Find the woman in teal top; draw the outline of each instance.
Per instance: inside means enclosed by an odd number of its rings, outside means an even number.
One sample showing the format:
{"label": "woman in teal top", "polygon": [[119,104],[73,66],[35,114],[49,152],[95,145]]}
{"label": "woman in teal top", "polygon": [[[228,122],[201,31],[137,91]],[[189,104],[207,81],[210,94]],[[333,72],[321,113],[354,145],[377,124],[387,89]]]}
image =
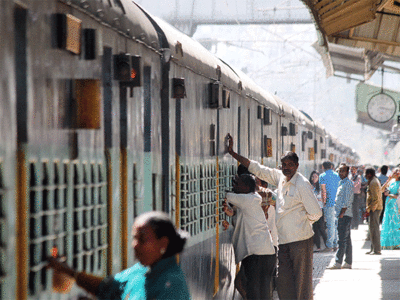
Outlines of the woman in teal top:
{"label": "woman in teal top", "polygon": [[172,223],[166,214],[159,212],[148,212],[138,217],[135,221],[133,228],[133,237],[132,246],[135,252],[135,256],[139,262],[132,267],[115,275],[104,279],[84,273],[79,273],[59,262],[55,259],[50,259],[50,266],[57,270],[75,278],[78,285],[97,297],[102,300],[120,299],[127,300],[168,299],[187,300],[191,298],[188,290],[183,272],[177,264],[175,255],[181,252],[187,239],[188,235],[180,231],[176,231]]}
{"label": "woman in teal top", "polygon": [[[389,185],[388,189],[389,193],[387,196],[385,209],[382,223],[381,240],[381,245],[382,249],[394,249],[400,247],[400,221],[399,210],[397,202],[397,198],[399,197],[400,179],[400,173],[398,169],[396,169],[383,186],[384,190],[388,184]],[[389,183],[393,177],[396,181]]]}

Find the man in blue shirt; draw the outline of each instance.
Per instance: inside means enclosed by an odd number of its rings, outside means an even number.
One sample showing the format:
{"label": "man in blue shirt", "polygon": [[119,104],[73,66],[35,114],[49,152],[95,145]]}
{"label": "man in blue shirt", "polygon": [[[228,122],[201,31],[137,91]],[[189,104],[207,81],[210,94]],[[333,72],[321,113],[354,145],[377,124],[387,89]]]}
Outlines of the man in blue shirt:
{"label": "man in blue shirt", "polygon": [[[351,230],[351,221],[353,216],[352,211],[352,207],[354,196],[353,189],[353,185],[352,181],[348,178],[349,172],[349,167],[345,165],[341,165],[339,169],[339,174],[340,178],[339,185],[336,196],[336,208],[338,220],[338,225],[339,247],[336,255],[335,264],[329,269],[339,269],[344,268],[351,269],[352,263],[352,253]],[[345,263],[342,267],[342,265],[344,254],[346,255]]]}
{"label": "man in blue shirt", "polygon": [[322,197],[324,205],[324,212],[325,218],[327,225],[327,239],[325,252],[333,251],[337,246],[337,229],[335,213],[335,199],[340,179],[338,174],[332,170],[332,163],[328,161],[323,163],[323,167],[325,171],[320,177],[319,182],[321,187],[322,193]]}

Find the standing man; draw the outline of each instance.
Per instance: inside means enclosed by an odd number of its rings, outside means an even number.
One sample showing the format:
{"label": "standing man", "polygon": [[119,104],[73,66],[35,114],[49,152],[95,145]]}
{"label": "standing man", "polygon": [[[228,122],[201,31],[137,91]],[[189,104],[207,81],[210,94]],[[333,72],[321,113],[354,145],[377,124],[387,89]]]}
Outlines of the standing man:
{"label": "standing man", "polygon": [[351,228],[354,229],[358,229],[358,225],[362,223],[361,219],[362,215],[361,208],[362,203],[361,192],[361,183],[362,179],[360,175],[358,173],[358,169],[356,166],[352,166],[351,171],[350,178],[353,183],[353,189],[354,197],[352,209],[353,211],[352,225]]}
{"label": "standing man", "polygon": [[338,174],[332,170],[332,163],[326,160],[323,164],[324,173],[320,175],[320,184],[322,192],[322,198],[324,205],[324,213],[327,226],[327,240],[326,244],[327,248],[322,251],[326,252],[335,251],[337,248],[337,222],[335,208],[335,199],[340,179]]}
{"label": "standing man", "polygon": [[382,196],[381,185],[378,179],[375,175],[375,169],[371,168],[367,168],[365,172],[365,176],[368,181],[367,197],[366,202],[366,210],[369,215],[369,228],[371,244],[371,250],[367,254],[381,255],[380,235],[379,222],[379,218],[383,208],[382,201]]}
{"label": "standing man", "polygon": [[[340,178],[338,190],[336,196],[336,209],[338,212],[338,227],[339,247],[336,255],[335,264],[329,269],[339,269],[343,268],[350,269],[352,268],[352,250],[351,233],[352,209],[352,205],[354,196],[353,191],[353,185],[352,181],[348,178],[349,172],[349,167],[345,165],[341,165],[339,169],[339,174]],[[343,266],[342,265],[344,255],[346,255],[345,262]]]}
{"label": "standing man", "polygon": [[313,300],[312,274],[313,266],[312,262],[313,254],[313,236],[312,223],[318,220],[322,215],[318,202],[313,192],[311,185],[305,177],[297,172],[298,166],[298,156],[292,152],[287,152],[281,157],[282,171],[264,166],[255,161],[251,161],[233,151],[233,139],[228,133],[227,138],[229,143],[228,149],[229,154],[239,162],[248,168],[250,172],[261,179],[266,181],[272,185],[277,186],[276,215],[276,222],[279,242],[277,287],[279,299],[283,300],[288,299],[304,299]]}
{"label": "standing man", "polygon": [[[386,165],[382,165],[382,166],[380,169],[381,171],[379,176],[377,177],[380,182],[381,186],[383,186],[386,182],[388,179],[387,173],[388,171],[388,166]],[[383,192],[382,195],[382,204],[383,206],[382,211],[380,217],[380,225],[382,222],[385,209],[386,197]]]}

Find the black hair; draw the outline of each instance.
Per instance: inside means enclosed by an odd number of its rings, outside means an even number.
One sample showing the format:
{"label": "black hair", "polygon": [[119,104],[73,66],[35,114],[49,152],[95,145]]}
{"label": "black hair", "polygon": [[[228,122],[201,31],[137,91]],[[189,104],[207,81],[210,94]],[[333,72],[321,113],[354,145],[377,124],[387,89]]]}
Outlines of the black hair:
{"label": "black hair", "polygon": [[239,175],[239,176],[243,174],[251,174],[248,169],[249,168],[247,168],[242,164],[240,164],[237,169],[237,175]]}
{"label": "black hair", "polygon": [[163,212],[156,211],[152,211],[141,214],[136,220],[136,221],[150,226],[153,230],[157,238],[160,239],[163,237],[167,237],[169,239],[169,243],[165,252],[162,257],[165,258],[170,257],[179,253],[182,252],[187,239],[189,238],[189,234],[187,232],[180,230],[176,230],[175,227],[167,214]]}
{"label": "black hair", "polygon": [[242,181],[246,186],[250,188],[250,192],[253,193],[255,192],[256,188],[256,181],[254,175],[248,174],[242,174],[239,176]]}
{"label": "black hair", "polygon": [[296,153],[294,152],[288,151],[284,153],[281,157],[281,161],[282,161],[286,159],[290,160],[296,164],[298,164],[299,159]]}
{"label": "black hair", "polygon": [[371,167],[370,167],[365,170],[365,174],[369,174],[373,176],[374,178],[375,174],[375,169]]}
{"label": "black hair", "polygon": [[318,180],[314,185],[314,182],[312,180],[313,175],[316,174],[319,176],[319,173],[318,172],[314,170],[310,175],[309,182],[310,182],[312,186],[314,186],[317,192],[321,191],[320,190],[319,178]]}
{"label": "black hair", "polygon": [[383,165],[381,168],[381,173],[382,175],[386,175],[388,171],[388,166],[387,165]]}
{"label": "black hair", "polygon": [[322,164],[324,169],[327,170],[331,169],[332,163],[328,161],[324,161],[326,162],[322,162],[324,163]]}

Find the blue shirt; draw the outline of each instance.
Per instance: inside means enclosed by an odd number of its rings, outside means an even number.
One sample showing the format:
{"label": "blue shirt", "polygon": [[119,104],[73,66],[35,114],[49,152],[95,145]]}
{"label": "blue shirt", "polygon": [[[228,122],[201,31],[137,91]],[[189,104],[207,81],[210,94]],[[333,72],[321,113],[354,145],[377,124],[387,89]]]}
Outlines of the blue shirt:
{"label": "blue shirt", "polygon": [[377,177],[381,184],[382,187],[386,182],[388,180],[388,176],[381,174]]}
{"label": "blue shirt", "polygon": [[339,175],[335,172],[332,170],[327,170],[322,174],[320,175],[319,180],[320,185],[323,184],[327,185],[326,186],[326,197],[327,195],[326,202],[326,207],[331,207],[335,206],[335,199],[340,179]]}
{"label": "blue shirt", "polygon": [[151,269],[138,263],[132,267],[117,274],[113,277],[109,277],[103,280],[100,284],[96,295],[97,299],[108,300],[120,299],[125,300],[138,300],[155,299],[162,300],[167,299],[176,300],[190,300],[190,295],[186,283],[184,275],[180,268],[176,263],[175,257],[170,257],[161,260],[154,265]]}
{"label": "blue shirt", "polygon": [[342,180],[339,181],[339,185],[336,196],[336,207],[337,217],[338,217],[342,208],[347,208],[344,214],[344,216],[353,217],[352,210],[352,206],[354,197],[353,188],[353,184],[351,180],[347,177]]}

